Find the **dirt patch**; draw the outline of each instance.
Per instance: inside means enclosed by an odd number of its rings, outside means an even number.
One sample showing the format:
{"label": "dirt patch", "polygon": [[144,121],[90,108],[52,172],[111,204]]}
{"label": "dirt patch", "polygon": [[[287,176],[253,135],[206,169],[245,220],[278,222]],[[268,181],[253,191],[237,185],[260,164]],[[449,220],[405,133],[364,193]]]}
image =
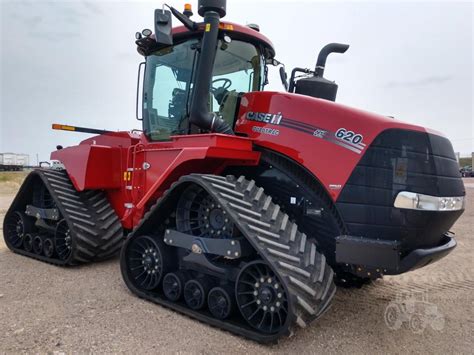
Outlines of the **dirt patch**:
{"label": "dirt patch", "polygon": [[[272,346],[263,346],[197,322],[167,309],[136,298],[127,289],[122,281],[117,260],[74,268],[61,268],[39,262],[14,254],[0,241],[0,353],[35,352],[123,352],[146,353],[150,352],[223,353],[354,353],[358,354],[377,353],[472,353],[474,286],[472,267],[474,244],[472,236],[474,228],[474,188],[468,187],[468,203],[466,211],[454,227],[458,246],[449,256],[430,266],[398,277],[387,277],[367,287],[353,290],[339,289],[330,311],[320,320],[291,338]],[[385,315],[389,304],[401,306],[400,323],[387,321]],[[0,210],[5,211],[13,197],[0,195]],[[408,316],[410,308],[421,308],[417,322]],[[0,211],[0,220],[4,217]]]}

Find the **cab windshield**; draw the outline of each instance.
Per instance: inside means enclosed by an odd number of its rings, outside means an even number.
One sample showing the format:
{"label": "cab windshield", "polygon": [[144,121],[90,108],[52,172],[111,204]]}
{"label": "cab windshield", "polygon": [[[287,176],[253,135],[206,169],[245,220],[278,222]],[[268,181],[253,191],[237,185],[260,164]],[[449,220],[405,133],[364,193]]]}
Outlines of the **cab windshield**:
{"label": "cab windshield", "polygon": [[[189,121],[189,113],[191,102],[194,72],[197,67],[199,40],[193,39],[176,45],[159,50],[147,58],[143,97],[143,126],[145,134],[153,141],[168,140],[171,135],[187,134],[190,130]],[[209,110],[219,114],[232,125],[234,121],[240,96],[246,92],[262,90],[263,61],[258,49],[250,43],[234,40],[229,43],[219,40],[214,67],[212,82],[210,89]]]}

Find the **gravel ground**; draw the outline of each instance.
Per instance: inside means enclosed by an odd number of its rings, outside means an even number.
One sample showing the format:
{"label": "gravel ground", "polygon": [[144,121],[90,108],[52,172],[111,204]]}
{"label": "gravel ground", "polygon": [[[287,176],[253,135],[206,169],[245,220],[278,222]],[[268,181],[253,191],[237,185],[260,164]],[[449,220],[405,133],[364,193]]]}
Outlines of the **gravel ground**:
{"label": "gravel ground", "polygon": [[[319,321],[276,345],[264,346],[213,328],[161,307],[134,297],[122,282],[117,259],[106,262],[74,268],[59,268],[14,254],[7,249],[2,239],[0,243],[0,353],[40,353],[78,352],[113,353],[117,352],[136,353],[158,352],[163,353],[312,353],[316,352],[335,353],[472,353],[474,328],[474,286],[473,263],[474,179],[465,179],[468,196],[467,210],[453,228],[459,245],[449,256],[428,267],[398,277],[387,277],[361,289],[339,289],[330,311]],[[424,312],[429,312],[442,321],[431,322],[428,316],[424,317],[428,325],[426,329],[411,330],[407,321],[397,330],[390,330],[384,319],[385,308],[392,302],[403,302],[409,307],[413,303]],[[0,189],[0,223],[13,197],[13,193]]]}

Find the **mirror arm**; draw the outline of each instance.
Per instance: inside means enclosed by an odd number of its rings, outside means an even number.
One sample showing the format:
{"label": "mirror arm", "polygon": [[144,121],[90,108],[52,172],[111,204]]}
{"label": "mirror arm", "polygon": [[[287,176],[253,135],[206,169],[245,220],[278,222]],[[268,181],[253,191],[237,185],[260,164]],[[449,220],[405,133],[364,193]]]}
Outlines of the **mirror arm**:
{"label": "mirror arm", "polygon": [[185,15],[180,12],[173,7],[166,4],[165,4],[170,10],[175,17],[187,28],[191,31],[194,31],[198,29],[198,24],[195,22],[191,20]]}

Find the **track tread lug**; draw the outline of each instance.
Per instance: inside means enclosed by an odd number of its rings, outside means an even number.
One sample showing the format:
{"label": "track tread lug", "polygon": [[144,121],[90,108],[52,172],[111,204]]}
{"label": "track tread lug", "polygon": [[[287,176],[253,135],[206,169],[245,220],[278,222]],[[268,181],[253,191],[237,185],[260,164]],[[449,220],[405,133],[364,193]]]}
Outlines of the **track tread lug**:
{"label": "track tread lug", "polygon": [[297,231],[297,225],[295,224],[293,224],[291,228],[290,237],[290,241],[293,242],[295,241],[295,239]]}
{"label": "track tread lug", "polygon": [[280,229],[280,231],[285,231],[286,227],[288,223],[289,217],[287,214],[284,214],[281,224]]}
{"label": "track tread lug", "polygon": [[305,252],[306,242],[307,237],[306,234],[303,233],[301,238],[300,241],[300,246],[299,251],[302,255]]}
{"label": "track tread lug", "polygon": [[245,190],[247,193],[251,193],[251,192],[255,186],[255,181],[253,180],[251,180],[248,184]]}
{"label": "track tread lug", "polygon": [[262,196],[263,196],[264,189],[261,186],[257,191],[253,199],[254,202],[258,202],[260,201]]}
{"label": "track tread lug", "polygon": [[272,200],[270,196],[267,196],[263,206],[262,209],[262,210],[266,212],[268,209]]}
{"label": "track tread lug", "polygon": [[264,244],[271,245],[275,247],[280,248],[285,250],[289,250],[291,248],[286,244],[279,243],[269,239],[258,236],[257,235],[257,240]]}
{"label": "track tread lug", "polygon": [[274,205],[275,207],[272,213],[270,220],[272,221],[276,221],[277,218],[279,213],[280,213],[280,206],[278,205]]}

